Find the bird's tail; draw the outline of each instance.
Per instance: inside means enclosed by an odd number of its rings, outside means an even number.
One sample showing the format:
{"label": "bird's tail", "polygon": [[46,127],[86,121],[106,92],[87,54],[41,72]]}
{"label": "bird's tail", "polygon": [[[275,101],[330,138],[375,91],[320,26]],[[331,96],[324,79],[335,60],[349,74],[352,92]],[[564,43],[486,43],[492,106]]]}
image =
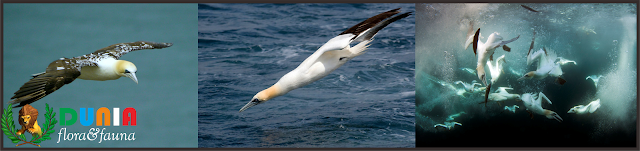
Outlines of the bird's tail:
{"label": "bird's tail", "polygon": [[349,49],[349,50],[351,53],[350,59],[351,58],[352,58],[360,55],[365,53],[365,52],[368,48],[371,45],[369,44],[372,40],[373,42],[373,39],[369,39],[371,40],[366,40],[361,42]]}

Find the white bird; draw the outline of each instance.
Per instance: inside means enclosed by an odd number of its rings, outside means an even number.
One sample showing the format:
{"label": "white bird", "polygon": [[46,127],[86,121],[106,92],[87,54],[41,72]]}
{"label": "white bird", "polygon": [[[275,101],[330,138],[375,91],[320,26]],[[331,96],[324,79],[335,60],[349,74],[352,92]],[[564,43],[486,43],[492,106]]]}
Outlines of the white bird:
{"label": "white bird", "polygon": [[[485,72],[484,68],[488,60],[493,60],[493,55],[496,48],[501,47],[506,51],[510,53],[510,48],[505,45],[516,40],[520,37],[518,36],[512,39],[505,41],[501,40],[504,39],[498,34],[500,33],[495,32],[490,35],[485,43],[481,42],[478,38],[479,38],[480,28],[478,29],[473,37],[473,50],[477,57],[477,66],[476,70],[479,78],[485,85],[487,85]],[[466,49],[470,43],[467,43],[465,47]],[[469,39],[466,40],[469,41]],[[472,37],[467,37],[470,38]]]}
{"label": "white bird", "polygon": [[559,60],[557,62],[558,64],[563,65],[569,63],[573,63],[574,65],[578,65],[577,64],[575,61],[566,59],[562,57],[558,57]]}
{"label": "white bird", "polygon": [[438,124],[434,125],[434,128],[442,127],[447,129],[448,130],[449,130],[455,126],[456,125],[462,126],[462,124],[454,121],[452,122],[444,122],[444,124]]}
{"label": "white bird", "polygon": [[[500,77],[500,76],[503,72],[503,65],[501,64],[505,63],[504,59],[505,55],[501,55],[503,56],[498,57],[498,59],[494,60],[495,62],[495,66],[491,61],[487,61],[487,62],[489,69],[491,77],[491,80],[490,80],[492,84],[495,84]],[[502,61],[502,63],[499,62]]]}
{"label": "white bird", "polygon": [[453,83],[458,84],[462,84],[464,88],[467,92],[473,92],[475,89],[475,85],[479,85],[482,86],[482,84],[481,83],[477,83],[474,79],[471,83],[467,83],[460,81],[456,81]]}
{"label": "white bird", "polygon": [[[275,97],[283,95],[290,91],[309,84],[322,78],[341,66],[349,60],[364,53],[377,32],[393,22],[411,15],[410,12],[394,16],[400,12],[398,8],[374,16],[350,28],[331,39],[301,63],[298,67],[281,77],[279,81],[270,87],[257,93],[245,106],[241,108],[239,113],[249,108],[267,101]],[[349,47],[351,42],[361,42],[353,47]]]}
{"label": "white bird", "polygon": [[490,93],[488,98],[490,101],[497,102],[501,102],[511,100],[519,100],[521,96],[518,94],[511,94],[506,91],[509,90],[513,90],[513,88],[507,87],[500,87],[494,92],[496,93]]}
{"label": "white bird", "polygon": [[510,107],[509,106],[505,106],[504,109],[505,110],[512,111],[510,112],[515,113],[516,109],[520,108],[518,107],[520,106],[514,105]]}
{"label": "white bird", "polygon": [[556,112],[542,108],[541,103],[542,105],[542,99],[545,99],[547,103],[552,104],[552,102],[541,92],[538,93],[540,94],[534,94],[528,93],[522,94],[521,99],[528,111],[530,111],[537,114],[543,115],[549,119],[554,119],[558,121],[558,122],[562,122],[563,120]]}
{"label": "white bird", "polygon": [[460,113],[453,114],[449,116],[448,117],[446,120],[447,121],[452,121],[456,118],[462,115],[462,114],[466,114],[464,111],[462,112],[458,112]]}
{"label": "white bird", "polygon": [[597,83],[598,85],[599,79],[603,76],[601,75],[591,75],[587,77],[586,76],[586,80],[591,79],[594,83],[594,84],[597,89]]}
{"label": "white bird", "polygon": [[598,99],[596,100],[591,102],[587,105],[581,105],[575,106],[568,111],[567,113],[574,113],[579,114],[592,113],[596,111],[601,105],[600,103],[600,99]]}
{"label": "white bird", "polygon": [[525,74],[520,78],[519,77],[518,81],[535,78],[536,79],[543,79],[547,77],[548,76],[557,77],[556,82],[562,85],[566,82],[564,79],[560,78],[560,77],[563,73],[559,64],[556,64],[555,61],[557,58],[556,54],[552,51],[548,51],[544,48],[537,51],[532,54],[527,56],[528,64],[531,63],[530,60],[537,60],[538,62],[537,68],[535,71],[531,71]]}
{"label": "white bird", "polygon": [[469,68],[464,67],[466,68],[459,68],[462,70],[468,73],[475,75],[476,73],[477,72],[473,69]]}
{"label": "white bird", "polygon": [[44,72],[32,75],[33,78],[24,84],[15,94],[11,99],[10,104],[21,103],[13,107],[20,107],[34,102],[42,98],[59,89],[63,86],[72,82],[77,78],[88,80],[94,80],[98,81],[113,80],[123,77],[127,77],[137,83],[139,83],[135,74],[137,70],[136,66],[131,62],[123,60],[118,60],[121,56],[132,51],[147,49],[158,49],[170,47],[172,43],[157,43],[151,42],[139,41],[137,42],[115,44],[101,49],[89,54],[72,58],[61,58],[49,64]]}

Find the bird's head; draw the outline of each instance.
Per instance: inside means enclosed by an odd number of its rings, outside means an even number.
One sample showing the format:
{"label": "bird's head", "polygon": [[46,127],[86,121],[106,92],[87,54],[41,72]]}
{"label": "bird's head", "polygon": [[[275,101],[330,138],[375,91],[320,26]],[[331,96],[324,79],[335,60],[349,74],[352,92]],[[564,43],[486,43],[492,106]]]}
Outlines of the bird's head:
{"label": "bird's head", "polygon": [[117,73],[117,74],[123,77],[127,77],[129,78],[138,84],[138,82],[137,78],[135,74],[137,71],[137,70],[136,66],[132,63],[128,61],[120,60],[119,59],[116,67]]}
{"label": "bird's head", "polygon": [[533,71],[531,71],[525,74],[520,78],[517,80],[520,81],[527,79],[530,79],[534,77],[534,73],[536,72]]}
{"label": "bird's head", "polygon": [[275,85],[259,92],[243,107],[238,111],[241,112],[249,108],[265,102],[273,98],[281,95],[281,92],[278,86],[276,85]]}

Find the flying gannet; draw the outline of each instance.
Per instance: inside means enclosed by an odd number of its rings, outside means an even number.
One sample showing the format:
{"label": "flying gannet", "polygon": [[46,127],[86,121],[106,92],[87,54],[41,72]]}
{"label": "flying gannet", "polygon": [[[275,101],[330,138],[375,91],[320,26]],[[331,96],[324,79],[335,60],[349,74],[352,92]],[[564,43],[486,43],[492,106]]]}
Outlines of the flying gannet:
{"label": "flying gannet", "polygon": [[600,103],[600,99],[598,99],[596,100],[591,102],[587,105],[581,105],[575,106],[568,111],[567,113],[574,113],[579,114],[592,113],[596,111],[601,105]]}
{"label": "flying gannet", "polygon": [[[490,83],[495,84],[500,77],[500,75],[504,72],[503,69],[503,64],[505,63],[504,59],[505,55],[501,55],[503,56],[498,57],[498,59],[494,60],[495,62],[495,66],[491,61],[487,61],[487,65],[488,65],[491,77]],[[502,63],[499,62],[502,61]]]}
{"label": "flying gannet", "polygon": [[[391,23],[411,15],[411,12],[404,13],[396,16],[400,12],[398,8],[374,16],[346,30],[330,40],[322,46],[310,56],[303,61],[297,68],[284,75],[279,81],[272,86],[259,92],[243,107],[238,111],[241,112],[249,108],[267,101],[275,97],[283,95],[290,91],[309,84],[322,78],[341,66],[349,60],[364,53],[372,39],[378,31],[382,29]],[[350,46],[351,42],[361,42],[351,48]]]}
{"label": "flying gannet", "polygon": [[555,63],[555,61],[557,58],[556,54],[552,51],[548,51],[544,48],[537,51],[532,54],[527,56],[527,60],[528,64],[536,60],[538,61],[538,65],[536,71],[531,71],[523,75],[518,81],[535,78],[536,79],[543,79],[549,76],[556,77],[556,82],[562,85],[567,81],[560,77],[563,73],[559,64]]}
{"label": "flying gannet", "polygon": [[157,43],[151,42],[140,41],[136,42],[115,44],[101,49],[89,54],[72,58],[61,58],[49,64],[44,72],[32,75],[33,78],[24,84],[15,94],[11,99],[10,104],[21,103],[13,108],[24,106],[34,102],[61,88],[63,86],[72,82],[77,78],[87,80],[94,80],[98,81],[113,80],[123,77],[128,77],[138,84],[138,80],[135,74],[137,70],[136,66],[132,63],[128,61],[118,59],[123,55],[133,51],[145,49],[160,49],[172,46],[172,43]]}
{"label": "flying gannet", "polygon": [[598,85],[599,79],[603,76],[601,75],[591,75],[587,77],[586,76],[586,80],[591,79],[594,83],[594,84],[597,89],[597,83]]}
{"label": "flying gannet", "polygon": [[[496,32],[492,33],[488,38],[486,42],[479,41],[480,33],[480,27],[478,29],[473,37],[473,42],[468,44],[469,38],[467,41],[465,48],[467,48],[469,44],[473,44],[473,49],[474,53],[477,57],[477,66],[476,71],[477,69],[478,78],[486,85],[487,85],[485,72],[484,68],[488,60],[493,60],[493,55],[496,48],[501,47],[509,53],[511,49],[505,45],[516,40],[520,37],[518,36],[512,39],[505,41],[501,40],[504,39]],[[470,38],[472,37],[467,37]]]}
{"label": "flying gannet", "polygon": [[540,94],[536,94],[528,93],[522,94],[521,99],[528,111],[538,114],[543,115],[549,119],[554,119],[558,121],[558,122],[562,122],[563,120],[556,112],[542,108],[541,103],[542,105],[542,99],[545,99],[547,103],[552,104],[552,102],[541,92],[538,93]]}

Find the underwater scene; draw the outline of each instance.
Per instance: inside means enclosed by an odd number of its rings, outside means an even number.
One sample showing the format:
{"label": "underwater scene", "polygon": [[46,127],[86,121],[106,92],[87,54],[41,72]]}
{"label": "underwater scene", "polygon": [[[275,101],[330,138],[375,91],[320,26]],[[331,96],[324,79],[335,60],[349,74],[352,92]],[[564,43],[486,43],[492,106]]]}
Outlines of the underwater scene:
{"label": "underwater scene", "polygon": [[519,4],[416,4],[416,78],[416,147],[636,147],[637,116],[637,5],[628,3],[602,4],[589,3]]}

